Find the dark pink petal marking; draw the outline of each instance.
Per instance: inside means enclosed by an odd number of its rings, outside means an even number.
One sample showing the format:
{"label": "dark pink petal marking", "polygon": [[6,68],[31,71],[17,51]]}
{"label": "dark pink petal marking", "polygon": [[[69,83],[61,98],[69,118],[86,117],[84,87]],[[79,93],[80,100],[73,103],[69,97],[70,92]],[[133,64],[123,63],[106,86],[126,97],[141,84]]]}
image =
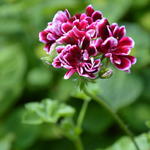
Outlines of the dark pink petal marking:
{"label": "dark pink petal marking", "polygon": [[113,37],[110,37],[106,39],[101,45],[101,49],[103,53],[112,52],[117,45],[118,45],[118,40]]}
{"label": "dark pink petal marking", "polygon": [[88,48],[90,44],[90,40],[91,40],[89,36],[86,35],[86,36],[82,38],[81,43],[81,48],[84,49]]}
{"label": "dark pink petal marking", "polygon": [[93,14],[94,10],[92,6],[93,5],[89,5],[89,7],[88,5],[86,9],[86,13],[89,17],[90,16]]}
{"label": "dark pink petal marking", "polygon": [[95,21],[99,19],[102,19],[103,17],[102,13],[99,11],[95,11],[92,15],[93,21]]}
{"label": "dark pink petal marking", "polygon": [[98,37],[100,37],[104,40],[110,36],[110,32],[109,32],[107,27],[109,24],[108,20],[105,18],[101,19],[102,20],[98,23],[97,27],[98,33]]}

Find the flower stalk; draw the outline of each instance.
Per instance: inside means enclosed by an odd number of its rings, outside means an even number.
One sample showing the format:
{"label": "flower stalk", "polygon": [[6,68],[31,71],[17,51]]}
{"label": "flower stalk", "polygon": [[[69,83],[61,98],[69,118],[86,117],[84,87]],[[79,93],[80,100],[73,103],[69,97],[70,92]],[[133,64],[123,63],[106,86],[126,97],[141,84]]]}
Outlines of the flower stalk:
{"label": "flower stalk", "polygon": [[79,136],[75,141],[74,139],[74,144],[76,148],[76,150],[84,150],[83,145]]}
{"label": "flower stalk", "polygon": [[89,100],[84,100],[80,113],[77,121],[77,128],[80,129],[81,129],[82,124],[85,116],[86,111],[88,106]]}
{"label": "flower stalk", "polygon": [[106,112],[110,112],[109,113],[118,124],[123,131],[127,134],[135,146],[136,150],[140,150],[140,149],[134,138],[134,137],[132,133],[122,120],[114,110],[107,104],[101,99],[103,98],[100,98],[92,94],[85,88],[83,88],[84,93],[99,104],[100,105],[108,111]]}

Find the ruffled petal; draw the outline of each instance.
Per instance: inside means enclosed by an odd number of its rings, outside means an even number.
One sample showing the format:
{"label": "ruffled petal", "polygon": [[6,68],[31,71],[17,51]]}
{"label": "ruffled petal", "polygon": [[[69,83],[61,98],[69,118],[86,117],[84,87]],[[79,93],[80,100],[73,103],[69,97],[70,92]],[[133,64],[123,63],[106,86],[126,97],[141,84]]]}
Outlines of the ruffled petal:
{"label": "ruffled petal", "polygon": [[134,46],[134,40],[132,38],[128,37],[124,37],[119,41],[118,48],[119,50],[119,47],[126,47],[133,48]]}
{"label": "ruffled petal", "polygon": [[81,48],[84,49],[88,48],[89,47],[90,41],[91,40],[89,36],[87,34],[86,36],[82,38],[81,43]]}
{"label": "ruffled petal", "polygon": [[59,59],[59,57],[56,57],[53,61],[52,66],[56,68],[61,68],[62,67],[61,63]]}
{"label": "ruffled petal", "polygon": [[67,72],[64,77],[64,79],[68,79],[77,71],[74,69],[72,69],[68,71]]}
{"label": "ruffled petal", "polygon": [[114,62],[114,64],[116,67],[117,68],[120,70],[124,70],[122,71],[129,70],[131,67],[131,63],[130,59],[129,59],[126,57],[119,57],[119,58],[121,62],[119,64]]}
{"label": "ruffled petal", "polygon": [[131,62],[131,64],[135,64],[137,62],[137,58],[133,56],[128,55],[128,56],[125,57],[128,58]]}
{"label": "ruffled petal", "polygon": [[95,46],[94,45],[90,45],[87,49],[89,56],[96,56],[97,54],[97,50]]}
{"label": "ruffled petal", "polygon": [[117,47],[115,51],[113,51],[113,54],[118,55],[129,55],[131,51],[131,48],[125,47]]}
{"label": "ruffled petal", "polygon": [[93,5],[89,5],[89,7],[88,5],[86,9],[86,13],[89,17],[90,16],[93,14],[94,10],[92,6]]}
{"label": "ruffled petal", "polygon": [[113,47],[114,49],[118,44],[118,40],[117,39],[113,37],[110,37],[106,39],[101,45],[101,49],[103,53],[112,52],[113,51]]}
{"label": "ruffled petal", "polygon": [[53,22],[66,22],[69,18],[68,17],[68,13],[67,15],[65,10],[65,12],[61,11],[58,11],[55,15],[53,19]]}
{"label": "ruffled petal", "polygon": [[99,19],[102,19],[103,18],[103,14],[99,11],[95,11],[92,15],[93,21],[95,21]]}
{"label": "ruffled petal", "polygon": [[63,23],[61,27],[62,31],[65,33],[66,33],[72,29],[72,24],[70,23]]}
{"label": "ruffled petal", "polygon": [[39,41],[46,44],[47,42],[48,44],[49,40],[47,38],[48,31],[43,31],[39,33]]}
{"label": "ruffled petal", "polygon": [[104,40],[110,36],[111,36],[111,34],[108,29],[107,27],[109,24],[108,20],[105,18],[101,19],[102,20],[98,23],[97,27],[98,37],[100,37]]}

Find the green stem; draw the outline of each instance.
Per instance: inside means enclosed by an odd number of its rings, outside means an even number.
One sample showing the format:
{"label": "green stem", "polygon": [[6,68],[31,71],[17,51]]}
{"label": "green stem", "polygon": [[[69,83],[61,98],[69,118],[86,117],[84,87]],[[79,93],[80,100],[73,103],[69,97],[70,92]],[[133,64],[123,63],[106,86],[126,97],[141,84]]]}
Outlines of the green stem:
{"label": "green stem", "polygon": [[85,116],[86,111],[88,106],[89,100],[84,100],[80,113],[77,121],[77,128],[81,129],[82,124]]}
{"label": "green stem", "polygon": [[106,103],[105,102],[105,101],[98,97],[94,95],[89,92],[88,92],[86,88],[83,88],[84,93],[92,99],[94,100],[108,111],[109,113],[114,119],[118,124],[130,138],[135,146],[137,150],[141,150],[140,149],[134,138],[133,134],[132,133],[124,123],[114,110]]}
{"label": "green stem", "polygon": [[79,116],[77,120],[77,123],[76,128],[78,132],[78,137],[75,141],[74,139],[74,143],[75,145],[77,150],[83,150],[84,149],[82,143],[81,138],[80,140],[81,128],[85,115],[86,111],[88,106],[89,100],[85,100],[83,103],[81,110],[79,114]]}
{"label": "green stem", "polygon": [[84,150],[80,137],[77,138],[77,139],[73,141],[76,148],[76,150]]}

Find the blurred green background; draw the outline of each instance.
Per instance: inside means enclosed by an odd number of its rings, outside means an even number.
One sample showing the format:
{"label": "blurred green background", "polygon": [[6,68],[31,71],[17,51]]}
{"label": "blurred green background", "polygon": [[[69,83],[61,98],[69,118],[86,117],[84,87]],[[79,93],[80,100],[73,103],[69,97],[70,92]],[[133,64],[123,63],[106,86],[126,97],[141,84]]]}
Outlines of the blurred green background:
{"label": "blurred green background", "polygon": [[[75,119],[81,107],[82,101],[77,95],[70,95],[71,91],[75,89],[73,85],[74,79],[67,80],[63,80],[64,71],[59,71],[47,65],[40,59],[44,52],[43,50],[43,45],[38,40],[38,33],[45,28],[47,24],[58,10],[62,10],[66,8],[73,14],[79,12],[83,12],[85,8],[88,4],[92,4],[94,8],[103,12],[104,16],[108,18],[111,23],[117,22],[121,25],[126,25],[128,35],[132,37],[135,41],[135,47],[132,51],[132,54],[137,57],[137,64],[132,67],[132,74],[118,72],[109,80],[100,80],[98,83],[90,85],[91,91],[93,90],[96,94],[100,93],[113,108],[117,110],[120,115],[132,131],[137,135],[148,132],[148,128],[146,125],[146,121],[150,120],[150,0],[84,0],[0,0],[0,150],[74,150],[74,147],[72,143],[62,135],[55,125],[50,126],[46,124],[36,126],[26,125],[21,122],[22,115],[24,111],[24,105],[29,102],[38,101],[48,97],[67,103],[76,109]],[[124,134],[110,116],[99,106],[95,102],[90,102],[83,125],[82,139],[84,144],[85,150],[92,150],[100,148],[105,148],[112,144]]]}

